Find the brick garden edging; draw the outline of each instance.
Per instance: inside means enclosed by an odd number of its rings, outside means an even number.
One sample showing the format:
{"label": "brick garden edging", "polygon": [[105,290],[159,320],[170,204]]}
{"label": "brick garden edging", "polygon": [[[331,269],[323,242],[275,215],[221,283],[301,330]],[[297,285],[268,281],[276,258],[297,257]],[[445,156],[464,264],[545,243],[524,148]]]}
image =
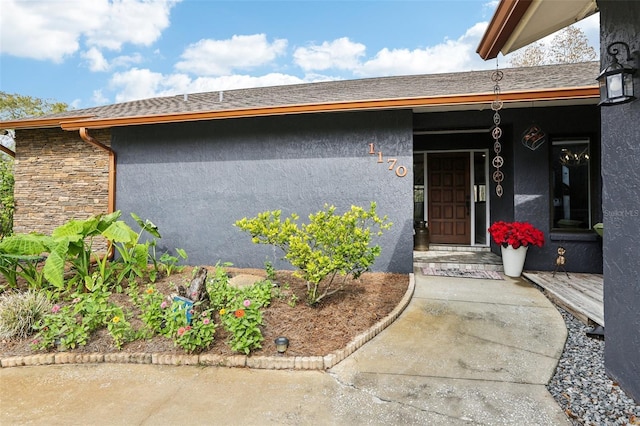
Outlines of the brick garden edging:
{"label": "brick garden edging", "polygon": [[336,365],[357,350],[396,320],[409,303],[414,292],[415,286],[414,274],[410,274],[409,284],[406,293],[394,310],[366,331],[358,335],[342,349],[333,352],[324,356],[295,357],[277,356],[253,356],[239,355],[225,356],[209,354],[126,353],[70,353],[64,352],[0,358],[0,367],[4,368],[26,366],[73,364],[106,363],[152,364],[161,365],[191,365],[237,367],[244,367],[258,369],[326,370]]}

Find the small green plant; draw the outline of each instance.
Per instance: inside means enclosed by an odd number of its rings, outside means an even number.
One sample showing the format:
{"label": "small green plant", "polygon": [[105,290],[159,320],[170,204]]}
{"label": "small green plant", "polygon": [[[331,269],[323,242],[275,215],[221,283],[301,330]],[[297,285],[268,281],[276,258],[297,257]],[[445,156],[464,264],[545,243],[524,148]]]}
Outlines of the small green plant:
{"label": "small green plant", "polygon": [[155,238],[161,238],[157,227],[148,219],[144,221],[134,213],[130,215],[142,229],[137,233],[130,228],[125,222],[119,221],[114,223],[102,233],[105,237],[114,243],[114,246],[120,256],[120,261],[122,265],[120,272],[117,277],[116,281],[119,285],[126,278],[129,282],[137,277],[142,278],[148,270],[148,263],[150,259],[154,265],[150,279],[153,282],[157,273],[157,263],[154,256],[150,258],[150,248],[155,246],[156,242],[154,239],[141,243],[139,241],[145,231]]}
{"label": "small green plant", "polygon": [[[285,259],[298,269],[295,274],[307,282],[307,300],[310,305],[315,305],[321,300],[343,289],[349,278],[356,279],[369,268],[382,251],[379,245],[371,245],[372,235],[379,236],[392,225],[385,216],[380,218],[376,212],[376,204],[372,201],[369,210],[353,205],[350,210],[341,215],[335,213],[336,207],[325,205],[325,209],[309,216],[309,224],[298,225],[299,216],[294,214],[282,221],[280,210],[261,213],[251,219],[244,218],[234,223],[237,227],[250,234],[254,243],[273,245],[283,250]],[[372,231],[371,227],[378,227],[377,233]]]}
{"label": "small green plant", "polygon": [[234,287],[229,284],[229,278],[225,270],[220,265],[216,265],[213,276],[207,282],[207,291],[212,309],[218,310],[223,327],[231,334],[227,343],[233,351],[248,354],[253,350],[260,348],[263,337],[259,327],[262,323],[262,315],[260,309],[270,304],[272,296],[272,282],[268,280],[261,281],[251,286],[240,289]]}
{"label": "small green plant", "polygon": [[0,339],[26,338],[34,332],[33,325],[38,323],[52,308],[52,304],[43,294],[31,290],[26,292],[18,292],[4,293],[0,295]]}
{"label": "small green plant", "polygon": [[180,259],[187,260],[188,256],[185,250],[176,248],[176,252],[178,256],[173,256],[168,253],[163,253],[159,260],[159,266],[160,270],[164,272],[168,277],[175,271],[180,272],[185,266],[179,266],[178,263]]}
{"label": "small green plant", "polygon": [[294,293],[292,293],[287,303],[291,308],[295,307],[296,303],[297,303],[298,299],[297,295]]}
{"label": "small green plant", "polygon": [[270,281],[275,282],[277,281],[276,276],[275,269],[271,261],[266,261],[265,263],[266,279]]}
{"label": "small green plant", "polygon": [[145,325],[148,331],[147,336],[152,335],[155,333],[162,334],[165,323],[165,313],[169,305],[162,293],[158,292],[154,286],[148,286],[145,290],[142,298],[140,307],[141,311],[140,318]]}
{"label": "small green plant", "polygon": [[123,344],[134,340],[138,336],[127,319],[128,316],[121,307],[114,307],[111,309],[111,313],[107,318],[107,329],[112,338],[117,349],[121,349]]}
{"label": "small green plant", "polygon": [[261,348],[261,343],[264,338],[259,327],[262,325],[262,315],[257,305],[253,304],[250,299],[245,299],[242,303],[240,307],[233,307],[229,309],[221,309],[219,312],[222,323],[224,327],[231,335],[228,344],[233,351],[249,354],[252,350]]}
{"label": "small green plant", "polygon": [[266,307],[269,306],[272,298],[273,283],[269,280],[264,280],[258,282],[239,291],[237,293],[234,299],[243,301],[249,299],[258,308]]}
{"label": "small green plant", "polygon": [[49,314],[45,316],[39,324],[33,327],[39,331],[32,343],[33,350],[45,350],[57,346],[59,350],[65,350],[79,346],[83,346],[87,343],[90,331],[90,327],[82,317],[78,318],[75,312],[74,306],[70,305],[63,306],[55,304]]}
{"label": "small green plant", "polygon": [[210,309],[201,312],[200,314],[192,318],[191,323],[187,325],[178,328],[173,342],[189,353],[205,350],[210,346],[214,339],[216,325],[211,317],[212,310]]}
{"label": "small green plant", "polygon": [[90,293],[77,293],[72,295],[73,299],[71,303],[65,304],[55,304],[51,309],[33,328],[39,331],[31,346],[37,350],[45,350],[57,346],[59,350],[65,350],[87,345],[90,333],[99,328],[105,326],[108,319],[112,317],[112,312],[116,311],[117,307],[108,301],[110,293],[103,289]]}
{"label": "small green plant", "polygon": [[238,290],[229,285],[229,277],[223,266],[217,264],[214,269],[213,277],[210,276],[207,280],[206,287],[212,309],[213,308],[218,310],[227,307],[235,297],[238,292]]}

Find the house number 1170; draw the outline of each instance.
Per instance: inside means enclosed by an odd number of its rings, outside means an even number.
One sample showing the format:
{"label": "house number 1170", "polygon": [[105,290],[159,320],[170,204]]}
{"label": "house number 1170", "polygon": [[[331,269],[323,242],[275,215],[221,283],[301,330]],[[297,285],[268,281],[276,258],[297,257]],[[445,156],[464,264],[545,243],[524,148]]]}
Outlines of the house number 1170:
{"label": "house number 1170", "polygon": [[[388,168],[389,171],[395,170],[395,174],[399,177],[404,177],[407,173],[407,168],[402,165],[398,165],[396,168],[397,158],[388,158],[386,163],[390,164]],[[376,152],[375,150],[374,143],[369,143],[369,154],[373,155],[377,155],[378,159],[377,163],[384,163],[383,155],[381,151]]]}

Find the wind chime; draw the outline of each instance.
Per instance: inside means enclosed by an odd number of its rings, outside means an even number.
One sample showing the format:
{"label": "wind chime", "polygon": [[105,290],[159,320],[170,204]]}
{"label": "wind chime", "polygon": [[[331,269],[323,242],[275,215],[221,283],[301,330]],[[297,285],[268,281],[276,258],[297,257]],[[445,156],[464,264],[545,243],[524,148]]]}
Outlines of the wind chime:
{"label": "wind chime", "polygon": [[502,134],[502,130],[500,126],[501,120],[499,111],[503,108],[503,103],[500,99],[500,88],[499,83],[503,77],[503,72],[498,69],[498,65],[496,61],[496,70],[491,74],[491,79],[494,83],[494,93],[496,97],[492,103],[491,108],[494,112],[493,118],[494,126],[492,132],[492,136],[494,140],[494,149],[495,155],[492,161],[492,164],[495,169],[492,176],[493,180],[496,184],[495,192],[498,197],[502,197],[503,193],[502,181],[504,180],[504,173],[500,170],[504,163],[504,158],[500,155],[502,147],[500,141]]}

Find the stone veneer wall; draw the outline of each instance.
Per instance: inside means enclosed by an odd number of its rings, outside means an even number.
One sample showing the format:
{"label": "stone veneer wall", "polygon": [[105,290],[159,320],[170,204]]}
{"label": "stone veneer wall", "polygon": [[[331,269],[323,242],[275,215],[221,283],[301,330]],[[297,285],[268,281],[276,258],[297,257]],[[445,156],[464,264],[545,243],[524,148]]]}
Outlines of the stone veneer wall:
{"label": "stone veneer wall", "polygon": [[[38,232],[48,234],[56,227],[71,219],[84,219],[93,215],[107,213],[108,205],[108,188],[109,158],[108,153],[82,140],[78,132],[55,128],[51,129],[20,130],[16,131],[15,182],[14,197],[16,206],[14,216],[14,233]],[[89,133],[104,145],[110,146],[110,130],[94,130]]]}

